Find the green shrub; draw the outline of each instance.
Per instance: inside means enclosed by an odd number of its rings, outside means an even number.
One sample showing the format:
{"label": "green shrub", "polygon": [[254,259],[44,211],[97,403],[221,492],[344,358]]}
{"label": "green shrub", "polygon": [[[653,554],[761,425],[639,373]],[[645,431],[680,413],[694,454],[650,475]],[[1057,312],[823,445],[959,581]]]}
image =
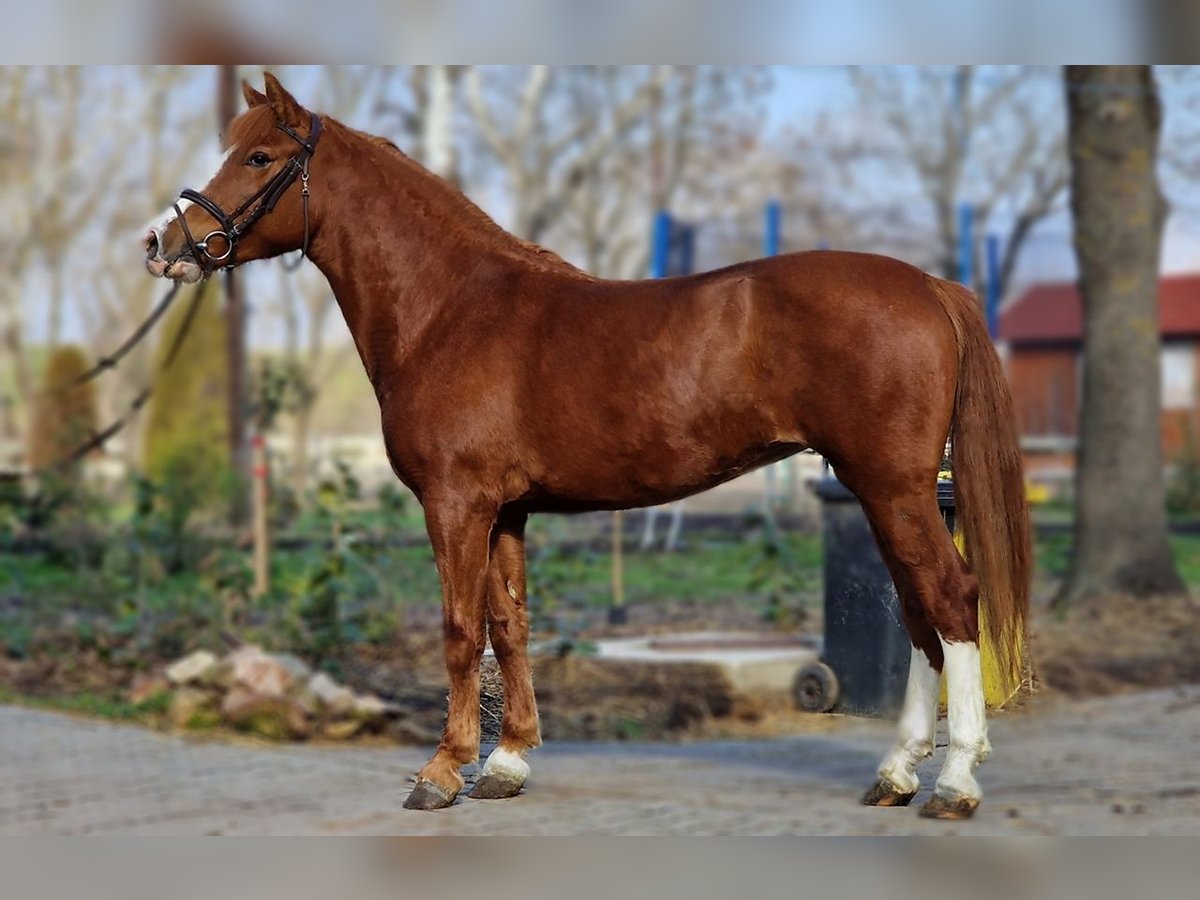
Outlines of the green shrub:
{"label": "green shrub", "polygon": [[28,464],[35,470],[52,467],[88,440],[95,431],[97,420],[95,386],[94,382],[67,389],[62,389],[89,368],[87,357],[78,346],[66,345],[59,348],[50,356],[44,372],[42,386],[35,401],[29,435]]}
{"label": "green shrub", "polygon": [[[173,533],[181,532],[194,512],[223,510],[227,506],[234,477],[229,466],[228,431],[229,372],[225,324],[219,304],[217,281],[211,280],[195,288],[204,292],[189,333],[172,366],[157,376],[148,411],[144,442],[144,470],[157,489],[156,498]],[[155,372],[160,371],[162,362],[184,323],[188,303],[180,301],[169,314],[157,354]]]}

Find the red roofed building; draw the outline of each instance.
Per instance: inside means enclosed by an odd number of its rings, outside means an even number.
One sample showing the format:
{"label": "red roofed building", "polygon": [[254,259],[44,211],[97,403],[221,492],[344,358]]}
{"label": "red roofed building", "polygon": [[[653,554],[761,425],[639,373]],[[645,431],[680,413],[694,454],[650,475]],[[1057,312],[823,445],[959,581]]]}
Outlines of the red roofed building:
{"label": "red roofed building", "polygon": [[[1082,304],[1075,283],[1046,283],[1034,285],[1001,312],[999,338],[1007,344],[1006,366],[1020,426],[1027,469],[1032,474],[1051,469],[1070,470],[1073,464],[1080,398],[1080,371],[1083,331]],[[1181,452],[1189,426],[1200,438],[1200,406],[1197,402],[1197,370],[1200,364],[1200,273],[1165,277],[1160,280],[1160,314],[1162,393],[1162,424],[1165,455],[1169,460]]]}

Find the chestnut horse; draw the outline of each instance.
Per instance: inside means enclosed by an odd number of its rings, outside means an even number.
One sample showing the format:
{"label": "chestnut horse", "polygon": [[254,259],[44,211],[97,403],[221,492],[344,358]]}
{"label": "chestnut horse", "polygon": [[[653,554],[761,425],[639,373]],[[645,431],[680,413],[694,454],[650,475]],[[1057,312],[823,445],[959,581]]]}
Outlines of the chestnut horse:
{"label": "chestnut horse", "polygon": [[[449,807],[464,784],[459,768],[479,757],[480,658],[489,639],[505,684],[502,734],[470,796],[506,798],[519,792],[530,770],[524,756],[541,742],[528,658],[524,530],[530,512],[637,508],[677,500],[810,447],[821,453],[862,502],[895,583],[914,647],[898,736],[863,802],[881,806],[907,804],[918,790],[917,765],[933,753],[941,671],[948,684],[949,751],[924,815],[959,818],[973,813],[982,794],[972,772],[989,752],[978,646],[982,618],[1006,671],[1018,670],[1027,606],[1029,552],[1027,515],[1011,399],[975,295],[883,255],[825,251],[788,254],[685,277],[637,281],[600,280],[505,232],[453,187],[422,168],[389,142],[308,112],[268,74],[264,94],[244,85],[248,109],[227,129],[225,159],[205,190],[146,236],[147,266],[153,274],[190,282],[222,267],[304,249],[330,282],[379,401],[384,441],[394,471],[422,503],[443,589],[444,646],[450,686],[445,734],[404,805],[412,809]],[[949,435],[969,565],[961,558],[939,514],[934,483]]]}

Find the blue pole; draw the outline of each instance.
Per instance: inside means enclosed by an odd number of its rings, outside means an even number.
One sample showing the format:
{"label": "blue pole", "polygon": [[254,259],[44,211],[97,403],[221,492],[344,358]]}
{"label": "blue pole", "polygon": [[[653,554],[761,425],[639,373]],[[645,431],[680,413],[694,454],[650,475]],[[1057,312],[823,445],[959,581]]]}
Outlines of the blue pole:
{"label": "blue pole", "polygon": [[988,234],[986,241],[986,263],[987,273],[985,307],[989,334],[994,341],[998,336],[998,322],[1000,302],[1000,238],[994,234]]}
{"label": "blue pole", "polygon": [[969,203],[962,203],[959,207],[959,245],[958,280],[968,287],[972,287],[973,281],[973,249],[974,245],[972,232],[973,220],[973,209]]}
{"label": "blue pole", "polygon": [[[765,206],[764,251],[765,257],[772,257],[780,253],[781,224],[782,214],[780,201],[771,199]],[[764,470],[766,485],[765,510],[768,524],[773,524],[774,506],[777,502],[776,475],[781,468],[785,474],[793,468],[796,463],[789,461],[787,469],[777,464],[768,465]]]}
{"label": "blue pole", "polygon": [[780,251],[781,221],[781,204],[776,199],[767,203],[765,211],[764,256],[776,256]]}
{"label": "blue pole", "polygon": [[660,278],[665,277],[667,273],[671,227],[671,216],[667,210],[659,210],[655,215],[652,240],[651,277]]}

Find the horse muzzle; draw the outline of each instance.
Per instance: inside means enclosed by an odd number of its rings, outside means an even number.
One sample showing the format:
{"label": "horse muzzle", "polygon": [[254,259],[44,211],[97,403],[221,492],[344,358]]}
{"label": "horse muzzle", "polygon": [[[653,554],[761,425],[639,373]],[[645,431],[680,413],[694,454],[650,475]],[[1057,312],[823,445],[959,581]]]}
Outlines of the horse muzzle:
{"label": "horse muzzle", "polygon": [[146,267],[148,272],[156,277],[162,277],[189,284],[197,282],[203,278],[204,273],[203,269],[186,250],[174,259],[169,260],[162,257],[162,235],[160,231],[152,228],[145,233],[143,240],[143,248],[146,254]]}

